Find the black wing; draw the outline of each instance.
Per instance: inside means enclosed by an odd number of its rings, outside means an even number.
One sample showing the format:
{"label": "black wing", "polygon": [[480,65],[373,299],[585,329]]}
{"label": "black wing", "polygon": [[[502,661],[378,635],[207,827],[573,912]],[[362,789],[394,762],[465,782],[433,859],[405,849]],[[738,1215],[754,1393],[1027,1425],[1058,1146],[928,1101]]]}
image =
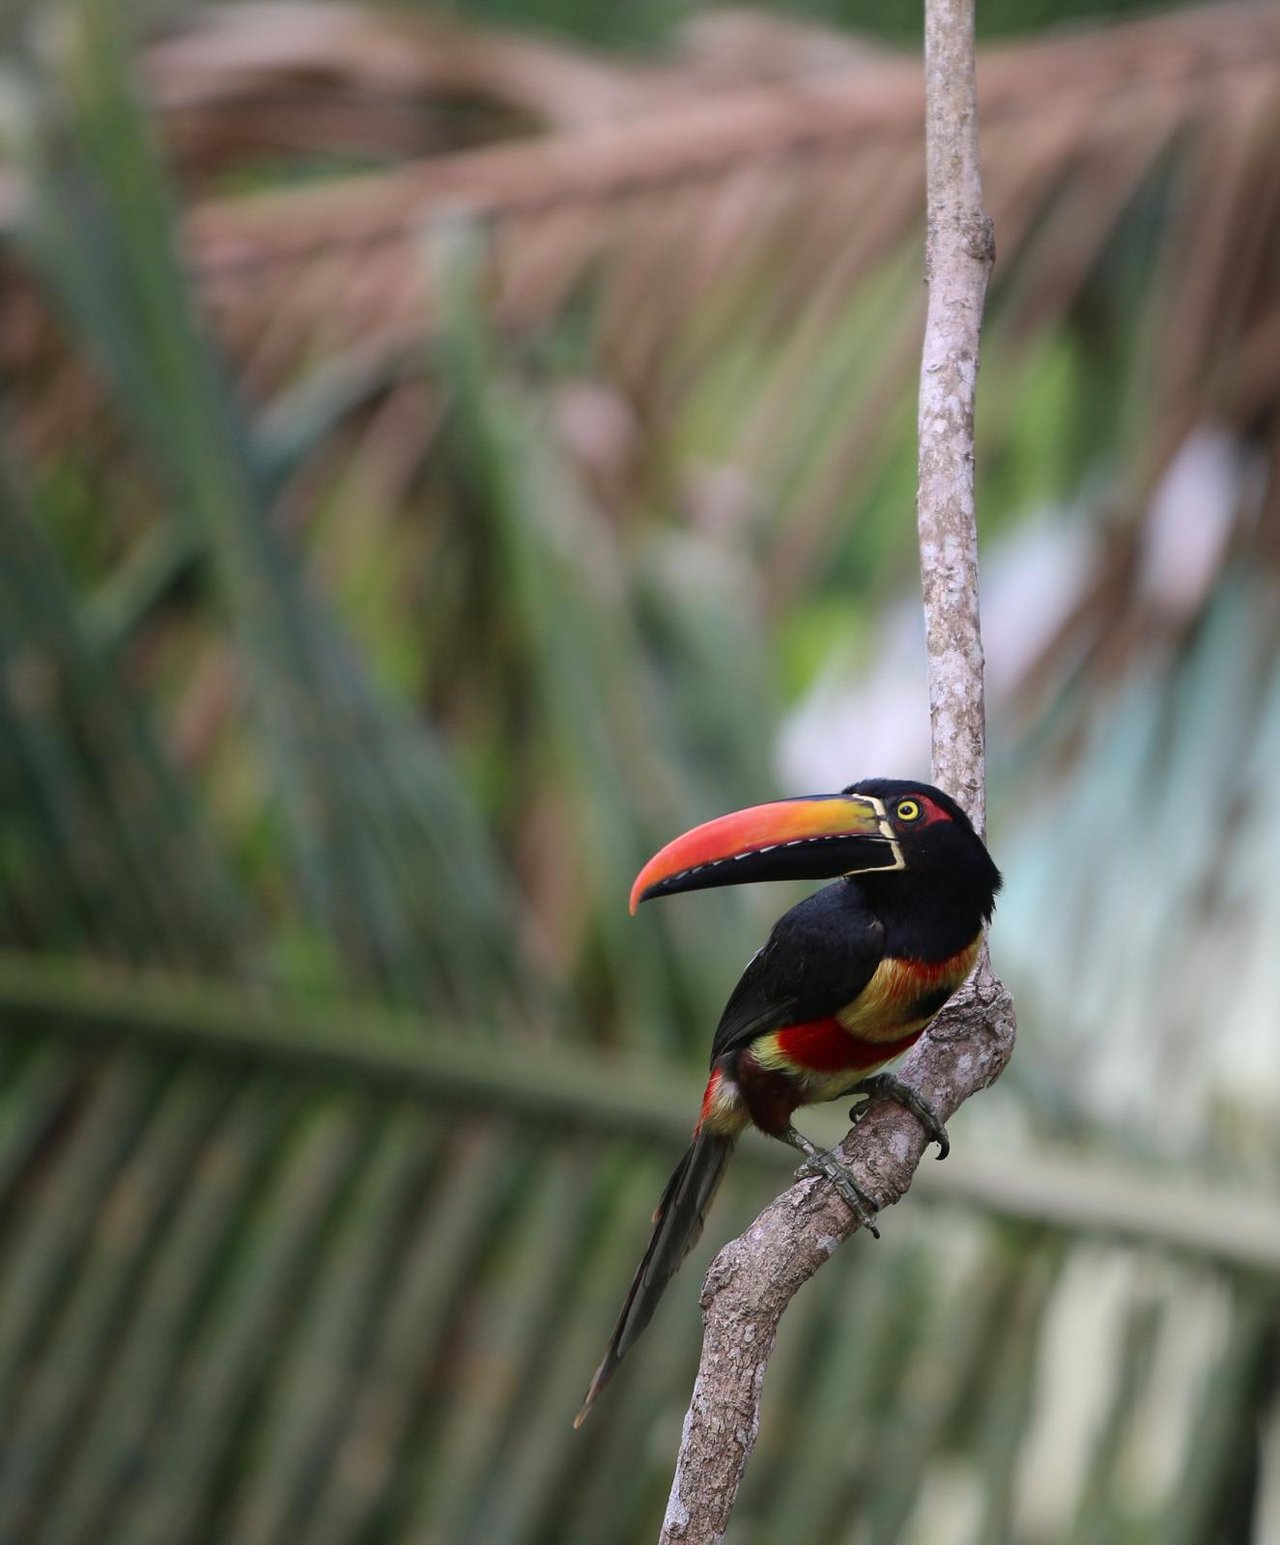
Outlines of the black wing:
{"label": "black wing", "polygon": [[727,1003],[714,1036],[711,1063],[726,1053],[748,1044],[756,1035],[833,1014],[859,996],[884,956],[884,926],[863,904],[856,891],[841,879],[793,907],[777,921],[765,945],[750,961]]}

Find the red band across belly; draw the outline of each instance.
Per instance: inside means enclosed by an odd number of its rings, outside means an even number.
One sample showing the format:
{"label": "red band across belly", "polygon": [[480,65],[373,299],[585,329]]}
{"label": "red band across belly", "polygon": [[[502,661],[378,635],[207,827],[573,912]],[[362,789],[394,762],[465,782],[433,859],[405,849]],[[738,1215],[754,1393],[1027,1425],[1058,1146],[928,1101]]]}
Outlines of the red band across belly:
{"label": "red band across belly", "polygon": [[793,1025],[776,1033],[778,1052],[793,1066],[817,1073],[853,1072],[889,1061],[911,1046],[919,1037],[922,1027],[892,1041],[869,1041],[850,1034],[834,1016]]}

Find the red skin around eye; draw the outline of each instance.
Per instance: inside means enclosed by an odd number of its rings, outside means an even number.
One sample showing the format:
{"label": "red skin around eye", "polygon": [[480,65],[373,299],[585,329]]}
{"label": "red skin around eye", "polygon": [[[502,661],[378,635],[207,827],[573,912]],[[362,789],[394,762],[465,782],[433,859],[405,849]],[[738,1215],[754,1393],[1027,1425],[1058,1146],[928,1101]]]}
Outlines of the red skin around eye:
{"label": "red skin around eye", "polygon": [[932,800],[922,795],[912,796],[920,806],[923,813],[921,819],[910,824],[917,827],[924,826],[940,821],[950,821],[951,817]]}

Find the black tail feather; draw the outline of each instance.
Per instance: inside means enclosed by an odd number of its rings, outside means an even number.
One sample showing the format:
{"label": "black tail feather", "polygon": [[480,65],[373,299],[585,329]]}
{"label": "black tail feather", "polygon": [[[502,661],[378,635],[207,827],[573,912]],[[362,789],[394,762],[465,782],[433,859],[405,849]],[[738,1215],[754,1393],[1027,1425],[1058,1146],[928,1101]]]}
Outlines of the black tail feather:
{"label": "black tail feather", "polygon": [[647,1326],[667,1284],[702,1233],[705,1219],[735,1144],[735,1138],[700,1132],[673,1172],[654,1214],[654,1229],[619,1316],[603,1358],[593,1378],[574,1426],[580,1426],[595,1399],[611,1378],[619,1363]]}

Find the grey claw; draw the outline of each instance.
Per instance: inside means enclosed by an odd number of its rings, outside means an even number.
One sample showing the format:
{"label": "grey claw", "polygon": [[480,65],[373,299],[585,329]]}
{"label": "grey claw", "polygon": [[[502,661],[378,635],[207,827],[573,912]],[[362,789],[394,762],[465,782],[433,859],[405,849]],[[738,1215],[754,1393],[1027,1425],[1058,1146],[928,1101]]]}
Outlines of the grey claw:
{"label": "grey claw", "polygon": [[894,1100],[914,1115],[923,1127],[930,1141],[938,1146],[937,1160],[946,1159],[951,1149],[946,1127],[928,1101],[915,1090],[891,1074],[882,1073],[870,1076],[858,1086],[858,1092],[865,1094],[866,1100],[850,1110],[849,1119],[855,1126],[865,1113],[870,1101],[882,1097]]}
{"label": "grey claw", "polygon": [[832,1158],[829,1164],[822,1164],[813,1160],[807,1160],[794,1171],[794,1178],[798,1180],[810,1178],[826,1179],[843,1199],[860,1224],[876,1239],[880,1238],[880,1232],[874,1220],[878,1212],[876,1204],[861,1189],[848,1173]]}

